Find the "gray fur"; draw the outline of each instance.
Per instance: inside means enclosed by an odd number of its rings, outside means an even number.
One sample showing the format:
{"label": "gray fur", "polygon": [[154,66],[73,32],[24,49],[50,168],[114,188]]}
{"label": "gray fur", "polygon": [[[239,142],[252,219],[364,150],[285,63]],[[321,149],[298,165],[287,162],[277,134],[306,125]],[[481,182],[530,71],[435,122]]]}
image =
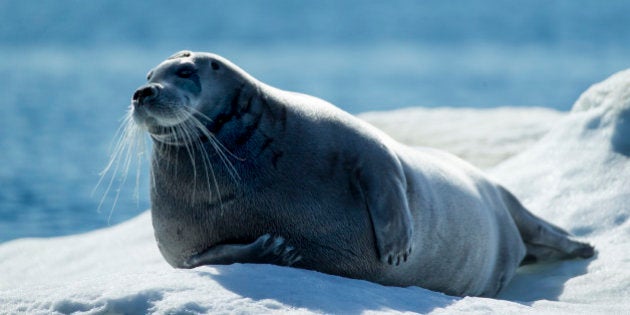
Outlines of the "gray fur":
{"label": "gray fur", "polygon": [[205,264],[270,263],[308,269],[395,286],[415,285],[455,295],[493,296],[509,281],[526,254],[538,260],[593,256],[593,249],[589,245],[575,241],[564,231],[532,215],[508,192],[468,164],[446,153],[431,149],[411,149],[396,142],[376,129],[318,98],[279,90],[261,83],[222,57],[205,53],[180,52],[151,71],[148,85],[139,89],[133,97],[135,121],[149,131],[153,138],[151,202],[153,224],[158,245],[167,262],[175,267],[190,268]]}

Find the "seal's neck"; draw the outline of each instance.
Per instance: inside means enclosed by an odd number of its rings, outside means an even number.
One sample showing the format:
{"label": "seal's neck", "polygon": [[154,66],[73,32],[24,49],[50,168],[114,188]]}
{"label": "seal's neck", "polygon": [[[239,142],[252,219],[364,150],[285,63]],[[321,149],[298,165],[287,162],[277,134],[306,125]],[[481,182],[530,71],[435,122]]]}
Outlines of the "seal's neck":
{"label": "seal's neck", "polygon": [[165,144],[154,140],[151,163],[152,173],[152,195],[158,195],[176,192],[172,198],[179,199],[188,204],[201,203],[210,204],[224,200],[226,195],[233,195],[238,188],[239,183],[235,174],[240,173],[236,170],[235,159],[231,157],[226,157],[225,153],[221,154],[217,153],[208,142],[186,146]]}
{"label": "seal's neck", "polygon": [[[279,94],[263,90],[264,86],[254,85],[242,85],[227,95],[221,106],[215,106],[212,111],[202,110],[209,118],[204,119],[198,118],[197,128],[205,127],[205,130],[180,142],[165,141],[158,137],[153,137],[154,143],[153,150],[154,168],[169,168],[160,172],[180,177],[182,171],[192,181],[208,180],[207,173],[215,173],[210,181],[217,181],[222,185],[232,185],[236,182],[260,177],[257,170],[264,174],[264,170],[259,170],[260,165],[275,165],[283,155],[284,149],[280,148],[287,124],[288,108],[277,98]],[[245,174],[250,177],[244,179]],[[196,174],[196,178],[190,177]]]}

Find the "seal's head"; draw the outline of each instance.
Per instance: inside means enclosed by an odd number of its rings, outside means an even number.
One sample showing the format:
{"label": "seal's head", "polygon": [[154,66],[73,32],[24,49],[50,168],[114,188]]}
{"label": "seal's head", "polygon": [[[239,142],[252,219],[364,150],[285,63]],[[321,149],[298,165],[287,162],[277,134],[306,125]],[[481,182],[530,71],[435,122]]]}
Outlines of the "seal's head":
{"label": "seal's head", "polygon": [[187,137],[196,129],[211,122],[216,114],[222,111],[221,107],[228,103],[233,91],[238,89],[246,80],[250,80],[246,73],[230,62],[217,55],[206,53],[196,53],[188,51],[182,51],[173,55],[149,72],[147,79],[148,83],[137,89],[132,97],[132,117],[137,125],[147,130],[155,140],[161,140],[180,141]]}

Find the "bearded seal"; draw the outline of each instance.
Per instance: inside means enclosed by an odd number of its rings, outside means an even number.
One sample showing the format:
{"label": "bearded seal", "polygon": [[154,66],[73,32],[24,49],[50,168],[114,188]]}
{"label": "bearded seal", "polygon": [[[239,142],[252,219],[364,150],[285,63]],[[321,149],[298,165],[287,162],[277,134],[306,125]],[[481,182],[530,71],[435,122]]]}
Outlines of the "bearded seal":
{"label": "bearded seal", "polygon": [[307,269],[394,286],[419,286],[453,295],[494,296],[511,279],[519,265],[536,261],[593,256],[594,247],[576,240],[567,232],[533,215],[508,191],[469,164],[447,153],[427,148],[410,148],[398,143],[372,126],[316,97],[281,90],[262,83],[226,59],[214,54],[183,51],[172,56],[149,72],[148,83],[132,94],[132,119],[150,134],[153,141],[151,164],[151,204],[152,222],[159,249],[167,262],[176,268],[192,268],[206,264],[267,263]]}

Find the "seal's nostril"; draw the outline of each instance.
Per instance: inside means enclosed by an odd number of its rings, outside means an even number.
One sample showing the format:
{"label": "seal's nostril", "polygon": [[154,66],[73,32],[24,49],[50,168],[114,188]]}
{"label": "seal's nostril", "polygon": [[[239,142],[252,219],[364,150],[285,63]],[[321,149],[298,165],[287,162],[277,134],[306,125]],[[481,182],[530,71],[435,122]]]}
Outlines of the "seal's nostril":
{"label": "seal's nostril", "polygon": [[132,100],[137,101],[139,99],[141,92],[141,90],[136,90],[132,97]]}
{"label": "seal's nostril", "polygon": [[142,103],[144,101],[153,97],[157,95],[157,88],[149,85],[150,86],[145,86],[140,88],[136,90],[132,97],[132,100],[135,101]]}

